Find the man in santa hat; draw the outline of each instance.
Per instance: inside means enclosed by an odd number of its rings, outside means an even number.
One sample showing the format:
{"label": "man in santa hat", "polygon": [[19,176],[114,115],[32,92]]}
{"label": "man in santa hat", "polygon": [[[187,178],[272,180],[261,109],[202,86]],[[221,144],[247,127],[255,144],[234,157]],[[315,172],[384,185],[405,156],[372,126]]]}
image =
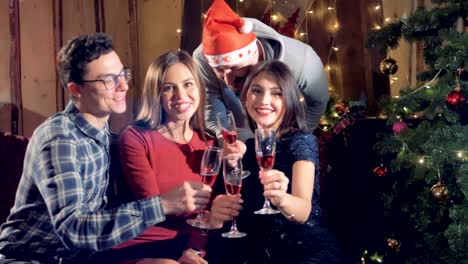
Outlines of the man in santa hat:
{"label": "man in santa hat", "polygon": [[307,116],[307,124],[311,131],[317,127],[321,116],[325,111],[329,97],[327,79],[322,62],[314,50],[308,45],[298,40],[281,35],[270,27],[255,19],[239,17],[223,0],[215,0],[209,9],[204,20],[202,43],[194,52],[193,56],[198,64],[207,86],[207,108],[206,115],[207,127],[215,132],[220,138],[220,129],[217,123],[216,115],[220,112],[224,123],[227,118],[226,111],[229,110],[233,112],[238,128],[238,138],[244,141],[254,135],[248,126],[246,115],[238,96],[242,89],[245,80],[251,69],[261,61],[277,59],[288,65],[293,73],[302,94]]}

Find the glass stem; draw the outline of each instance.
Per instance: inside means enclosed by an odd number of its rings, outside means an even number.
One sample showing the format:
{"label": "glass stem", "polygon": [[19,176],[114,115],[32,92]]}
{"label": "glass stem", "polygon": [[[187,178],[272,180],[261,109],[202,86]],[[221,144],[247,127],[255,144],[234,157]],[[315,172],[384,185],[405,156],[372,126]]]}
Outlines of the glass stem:
{"label": "glass stem", "polygon": [[234,217],[233,216],[232,223],[230,231],[238,231],[236,222],[236,218]]}
{"label": "glass stem", "polygon": [[270,202],[266,197],[264,203],[263,208],[271,208],[271,206]]}

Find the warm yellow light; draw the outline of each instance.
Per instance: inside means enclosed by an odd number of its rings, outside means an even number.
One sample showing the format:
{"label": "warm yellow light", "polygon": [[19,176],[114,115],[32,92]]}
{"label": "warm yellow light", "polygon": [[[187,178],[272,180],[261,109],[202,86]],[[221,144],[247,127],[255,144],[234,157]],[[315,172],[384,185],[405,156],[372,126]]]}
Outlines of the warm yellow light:
{"label": "warm yellow light", "polygon": [[326,69],[329,71],[331,70],[331,66],[328,64]]}
{"label": "warm yellow light", "polygon": [[406,112],[408,112],[408,108],[407,107],[403,107],[403,110]]}
{"label": "warm yellow light", "polygon": [[242,3],[243,1],[244,0],[240,0],[238,1]]}
{"label": "warm yellow light", "polygon": [[334,117],[339,117],[339,114],[335,112],[331,115]]}
{"label": "warm yellow light", "polygon": [[338,29],[339,28],[339,24],[337,23],[336,22],[333,26],[333,28]]}
{"label": "warm yellow light", "polygon": [[393,96],[393,98],[398,99],[399,99],[399,96]]}
{"label": "warm yellow light", "polygon": [[392,77],[392,79],[396,81],[397,79],[398,81],[398,77]]}
{"label": "warm yellow light", "polygon": [[330,10],[334,10],[334,7],[329,6],[327,9]]}
{"label": "warm yellow light", "polygon": [[329,91],[333,91],[334,89],[334,87],[330,85],[329,84],[328,89]]}
{"label": "warm yellow light", "polygon": [[463,152],[462,151],[458,151],[457,153],[457,157],[460,158],[464,157],[463,156]]}
{"label": "warm yellow light", "polygon": [[272,15],[271,18],[272,20],[277,21],[278,19],[278,15]]}
{"label": "warm yellow light", "polygon": [[309,14],[313,14],[314,12],[315,11],[311,10],[307,12]]}
{"label": "warm yellow light", "polygon": [[204,13],[202,14],[203,18],[206,18],[208,16]]}
{"label": "warm yellow light", "polygon": [[418,161],[420,164],[424,164],[424,162],[425,162],[423,157],[418,160]]}
{"label": "warm yellow light", "polygon": [[338,47],[334,47],[332,48],[334,51],[338,51],[340,49]]}
{"label": "warm yellow light", "polygon": [[432,87],[429,85],[425,85],[425,88],[430,89]]}
{"label": "warm yellow light", "polygon": [[379,5],[375,6],[375,10],[379,10],[381,7],[382,6]]}
{"label": "warm yellow light", "polygon": [[386,19],[385,17],[385,22],[388,22],[392,19],[388,17]]}
{"label": "warm yellow light", "polygon": [[177,33],[181,33],[182,31],[182,29],[177,29],[176,31]]}
{"label": "warm yellow light", "polygon": [[374,29],[379,30],[381,29],[381,26],[377,25],[376,26],[375,24]]}
{"label": "warm yellow light", "polygon": [[301,31],[300,36],[305,36],[307,34],[303,32],[302,33]]}
{"label": "warm yellow light", "polygon": [[413,118],[418,118],[419,117],[416,113],[415,115],[414,113]]}

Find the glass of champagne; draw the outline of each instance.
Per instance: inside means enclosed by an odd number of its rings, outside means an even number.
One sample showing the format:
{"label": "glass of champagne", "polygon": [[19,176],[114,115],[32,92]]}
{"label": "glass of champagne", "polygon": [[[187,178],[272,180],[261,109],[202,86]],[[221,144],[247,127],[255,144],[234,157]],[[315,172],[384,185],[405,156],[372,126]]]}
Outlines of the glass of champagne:
{"label": "glass of champagne", "polygon": [[[212,187],[215,181],[220,169],[222,162],[222,149],[213,146],[209,146],[204,150],[203,154],[200,169],[200,175],[202,178],[202,182]],[[196,219],[188,219],[186,222],[192,226],[204,229],[209,229],[209,224],[205,223],[203,219],[204,215],[204,211],[202,209],[197,215]]]}
{"label": "glass of champagne", "polygon": [[[275,129],[255,129],[255,148],[257,161],[259,166],[261,170],[268,170],[273,168],[275,159],[276,140],[275,137]],[[281,212],[272,208],[269,200],[265,197],[263,208],[255,212],[255,214],[276,214]]]}
{"label": "glass of champagne", "polygon": [[[237,154],[229,154],[223,158],[223,171],[224,183],[227,195],[236,195],[240,193],[242,185],[242,157]],[[238,231],[235,217],[233,217],[231,227],[229,232],[222,233],[222,236],[228,238],[238,238],[246,236],[246,233]]]}
{"label": "glass of champagne", "polygon": [[[217,121],[218,125],[221,130],[221,134],[223,137],[224,141],[228,144],[233,144],[236,142],[237,138],[237,128],[234,116],[232,112],[228,110],[226,113],[226,120],[227,121],[223,122],[223,117],[221,112],[217,114]],[[250,175],[250,171],[242,171],[242,177],[245,178]]]}

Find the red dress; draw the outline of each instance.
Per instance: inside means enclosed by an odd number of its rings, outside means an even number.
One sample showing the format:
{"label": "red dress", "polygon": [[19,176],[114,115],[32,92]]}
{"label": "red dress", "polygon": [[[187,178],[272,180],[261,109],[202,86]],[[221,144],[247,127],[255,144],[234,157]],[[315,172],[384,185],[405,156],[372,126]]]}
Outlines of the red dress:
{"label": "red dress", "polygon": [[[213,145],[214,140],[210,139],[205,143],[199,134],[195,131],[190,141],[186,144],[179,144],[167,139],[156,130],[144,129],[137,127],[130,127],[122,132],[119,143],[120,159],[122,164],[123,174],[130,191],[130,200],[136,200],[165,193],[187,181],[201,182],[200,167],[203,152],[207,145]],[[197,247],[193,242],[200,242],[200,230],[192,227],[185,222],[187,218],[193,218],[194,214],[168,216],[164,222],[151,227],[135,238],[113,249],[119,249],[150,242],[174,240],[176,236],[183,234],[190,234],[190,241],[182,248]]]}

